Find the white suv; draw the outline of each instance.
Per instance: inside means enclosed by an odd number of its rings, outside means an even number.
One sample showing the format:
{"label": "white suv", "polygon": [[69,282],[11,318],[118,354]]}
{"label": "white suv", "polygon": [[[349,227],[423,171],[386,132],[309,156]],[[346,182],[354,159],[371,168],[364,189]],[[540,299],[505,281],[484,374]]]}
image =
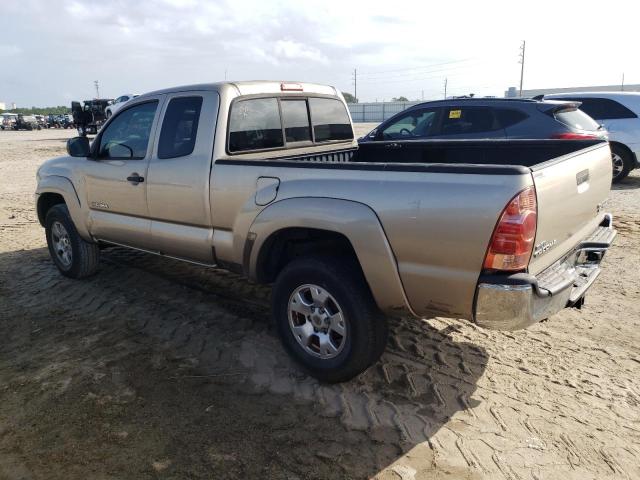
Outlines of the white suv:
{"label": "white suv", "polygon": [[550,99],[573,100],[582,102],[580,109],[604,126],[608,132],[612,152],[613,174],[613,181],[618,182],[626,177],[632,169],[640,167],[640,93],[632,92],[575,92],[544,95],[544,99]]}
{"label": "white suv", "polygon": [[105,114],[107,119],[111,117],[115,113],[128,101],[138,96],[138,94],[125,94],[115,99],[112,104],[108,106],[105,110]]}

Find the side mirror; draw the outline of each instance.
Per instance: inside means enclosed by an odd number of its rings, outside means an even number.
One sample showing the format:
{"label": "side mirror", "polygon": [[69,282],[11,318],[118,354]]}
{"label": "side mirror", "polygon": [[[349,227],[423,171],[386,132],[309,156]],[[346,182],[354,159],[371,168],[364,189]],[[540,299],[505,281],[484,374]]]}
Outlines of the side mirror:
{"label": "side mirror", "polygon": [[75,137],[68,140],[66,146],[68,154],[73,157],[88,157],[90,153],[90,148],[89,139],[86,137]]}

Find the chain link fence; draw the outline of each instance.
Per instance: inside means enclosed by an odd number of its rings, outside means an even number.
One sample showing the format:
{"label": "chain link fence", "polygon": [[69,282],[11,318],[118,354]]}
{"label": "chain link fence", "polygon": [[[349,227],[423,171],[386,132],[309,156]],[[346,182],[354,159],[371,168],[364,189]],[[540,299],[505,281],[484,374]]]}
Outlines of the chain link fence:
{"label": "chain link fence", "polygon": [[358,123],[379,123],[408,108],[421,102],[381,102],[359,103],[351,103],[347,104],[352,117],[353,122]]}

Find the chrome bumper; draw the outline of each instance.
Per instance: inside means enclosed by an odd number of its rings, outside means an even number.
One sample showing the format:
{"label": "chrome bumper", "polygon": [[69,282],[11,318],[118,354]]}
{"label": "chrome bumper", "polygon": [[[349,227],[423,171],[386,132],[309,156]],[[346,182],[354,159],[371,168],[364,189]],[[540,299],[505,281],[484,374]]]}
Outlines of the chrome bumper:
{"label": "chrome bumper", "polygon": [[474,314],[474,322],[487,329],[514,330],[525,328],[550,316],[567,307],[581,308],[586,292],[600,274],[600,263],[617,233],[612,224],[611,216],[607,214],[604,221],[589,237],[584,240],[571,252],[536,276],[525,273],[506,275],[482,275],[477,286]]}

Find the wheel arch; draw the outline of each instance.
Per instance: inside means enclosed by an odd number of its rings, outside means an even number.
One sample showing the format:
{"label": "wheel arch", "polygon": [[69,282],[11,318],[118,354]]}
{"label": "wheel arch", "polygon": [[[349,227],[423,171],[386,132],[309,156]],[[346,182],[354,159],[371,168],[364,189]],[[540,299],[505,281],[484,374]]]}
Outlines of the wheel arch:
{"label": "wheel arch", "polygon": [[83,220],[80,200],[76,191],[71,181],[65,177],[55,175],[51,175],[40,178],[36,192],[36,208],[39,222],[43,226],[45,225],[46,213],[53,206],[57,204],[66,204],[73,222],[80,235],[85,239],[90,240],[90,235]]}
{"label": "wheel arch", "polygon": [[[270,283],[287,262],[297,256],[320,251],[353,255],[359,266],[379,308],[386,313],[405,313],[410,310],[398,271],[396,260],[379,220],[373,210],[364,204],[347,200],[327,198],[303,197],[278,201],[265,208],[253,221],[246,239],[243,252],[243,269],[248,276],[256,281]],[[286,250],[291,241],[298,244],[293,256]]]}

